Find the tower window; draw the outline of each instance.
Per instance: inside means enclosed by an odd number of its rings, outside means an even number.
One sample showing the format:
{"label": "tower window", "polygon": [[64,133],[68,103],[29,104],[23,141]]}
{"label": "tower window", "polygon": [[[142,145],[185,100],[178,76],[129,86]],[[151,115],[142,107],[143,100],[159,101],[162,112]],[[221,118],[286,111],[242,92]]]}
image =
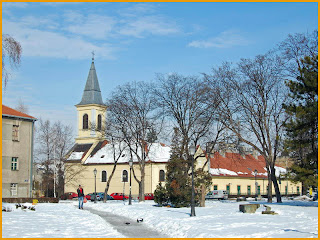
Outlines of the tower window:
{"label": "tower window", "polygon": [[102,129],[102,119],[101,114],[98,115],[97,124],[97,129],[100,130]]}
{"label": "tower window", "polygon": [[85,114],[83,116],[83,129],[88,129],[88,116],[89,115]]}

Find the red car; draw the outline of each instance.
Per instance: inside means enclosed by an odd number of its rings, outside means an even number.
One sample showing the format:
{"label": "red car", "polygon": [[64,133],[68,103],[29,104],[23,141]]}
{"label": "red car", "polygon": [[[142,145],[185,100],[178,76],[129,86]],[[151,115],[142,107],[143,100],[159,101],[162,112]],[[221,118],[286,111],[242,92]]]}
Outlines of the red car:
{"label": "red car", "polygon": [[73,192],[67,192],[63,194],[60,198],[63,200],[77,198],[78,196],[78,194]]}
{"label": "red car", "polygon": [[126,199],[130,198],[129,197],[125,195],[122,194],[124,193],[112,193],[110,196],[114,198],[114,200],[123,200],[123,197]]}
{"label": "red car", "polygon": [[[151,193],[146,193],[144,199],[147,200],[154,200],[154,195]],[[139,200],[139,197],[138,198]]]}
{"label": "red car", "polygon": [[145,196],[145,200],[154,200],[154,195],[151,193],[146,193]]}
{"label": "red car", "polygon": [[91,200],[91,195],[85,195],[85,197],[87,200]]}

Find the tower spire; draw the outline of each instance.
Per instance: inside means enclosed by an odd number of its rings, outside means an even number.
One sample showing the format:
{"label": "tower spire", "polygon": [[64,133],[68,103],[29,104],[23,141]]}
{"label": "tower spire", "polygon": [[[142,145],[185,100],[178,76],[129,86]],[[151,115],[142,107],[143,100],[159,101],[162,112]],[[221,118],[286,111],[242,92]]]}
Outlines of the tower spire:
{"label": "tower spire", "polygon": [[92,51],[92,61],[87,80],[83,94],[81,102],[77,105],[97,104],[100,105],[105,105],[102,100],[102,98],[98,80],[94,63],[94,51]]}

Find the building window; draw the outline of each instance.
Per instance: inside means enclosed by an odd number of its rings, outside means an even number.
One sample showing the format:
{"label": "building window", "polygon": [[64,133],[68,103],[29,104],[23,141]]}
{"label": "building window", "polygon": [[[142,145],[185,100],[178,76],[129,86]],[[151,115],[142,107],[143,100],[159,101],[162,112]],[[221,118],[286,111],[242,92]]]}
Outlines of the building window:
{"label": "building window", "polygon": [[285,186],[285,195],[288,195],[288,186]]}
{"label": "building window", "polygon": [[297,194],[300,194],[300,188],[301,187],[297,186]]}
{"label": "building window", "polygon": [[247,195],[251,195],[251,185],[248,185],[247,188]]}
{"label": "building window", "polygon": [[83,129],[88,129],[88,116],[89,115],[85,114],[83,116]]}
{"label": "building window", "polygon": [[257,193],[259,197],[261,194],[260,186],[257,186]]}
{"label": "building window", "polygon": [[101,114],[98,115],[97,124],[97,129],[100,130],[102,129],[102,119]]}
{"label": "building window", "polygon": [[19,141],[19,125],[13,125],[12,132],[12,140],[15,141]]}
{"label": "building window", "polygon": [[17,194],[18,184],[16,183],[11,183],[11,187],[10,188],[11,192],[11,196],[17,196]]}
{"label": "building window", "polygon": [[159,180],[160,182],[164,182],[165,180],[165,174],[164,170],[160,170],[159,173]]}
{"label": "building window", "polygon": [[237,185],[237,195],[241,195],[241,186],[239,185]]}
{"label": "building window", "polygon": [[228,194],[230,195],[230,185],[228,185],[230,184],[226,185],[226,189]]}
{"label": "building window", "polygon": [[14,171],[18,170],[18,158],[16,157],[12,157],[11,164],[11,170]]}
{"label": "building window", "polygon": [[102,171],[101,178],[101,182],[107,182],[107,172],[106,171]]}
{"label": "building window", "polygon": [[123,170],[122,175],[122,182],[128,182],[128,171],[127,170]]}
{"label": "building window", "polygon": [[218,190],[218,185],[214,185],[214,189],[212,190]]}

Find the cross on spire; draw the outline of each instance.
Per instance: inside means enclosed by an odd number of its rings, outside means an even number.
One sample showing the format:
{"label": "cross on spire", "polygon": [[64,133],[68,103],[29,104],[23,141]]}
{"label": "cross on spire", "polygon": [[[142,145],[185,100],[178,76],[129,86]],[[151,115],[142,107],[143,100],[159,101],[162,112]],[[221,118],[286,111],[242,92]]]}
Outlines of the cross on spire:
{"label": "cross on spire", "polygon": [[94,61],[94,55],[95,55],[94,51],[92,51],[92,61]]}

